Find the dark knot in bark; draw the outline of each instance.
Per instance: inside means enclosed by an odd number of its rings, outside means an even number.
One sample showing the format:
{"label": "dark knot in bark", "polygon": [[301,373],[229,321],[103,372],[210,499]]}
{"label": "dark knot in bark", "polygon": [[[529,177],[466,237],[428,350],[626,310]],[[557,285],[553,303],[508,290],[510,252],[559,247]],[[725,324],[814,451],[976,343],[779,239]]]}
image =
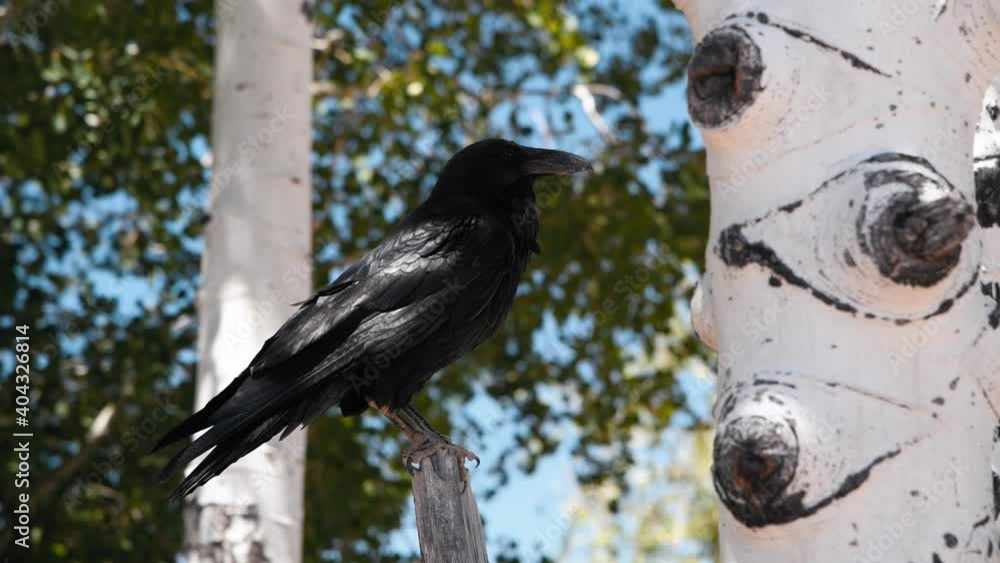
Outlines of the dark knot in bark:
{"label": "dark knot in bark", "polygon": [[714,448],[713,480],[717,491],[722,501],[736,518],[748,526],[760,526],[784,520],[787,509],[784,492],[794,478],[799,457],[798,439],[792,426],[784,421],[776,421],[760,416],[748,416],[735,419],[724,426],[716,437]]}
{"label": "dark knot in bark", "polygon": [[974,178],[977,207],[977,214],[979,225],[984,228],[1000,227],[1000,155],[996,155],[990,162],[976,169]]}
{"label": "dark knot in bark", "polygon": [[936,284],[948,275],[958,262],[962,252],[962,244],[975,224],[975,212],[972,206],[947,186],[940,186],[932,179],[920,173],[886,170],[867,175],[865,183],[868,189],[888,184],[905,184],[911,190],[892,194],[876,218],[868,224],[867,249],[877,265],[881,274],[899,284],[926,287]]}
{"label": "dark knot in bark", "polygon": [[729,26],[717,29],[708,34],[697,46],[688,68],[687,100],[692,118],[699,126],[707,128],[719,127],[733,120],[752,104],[761,87],[761,77],[764,69],[759,48],[745,31],[737,27]]}

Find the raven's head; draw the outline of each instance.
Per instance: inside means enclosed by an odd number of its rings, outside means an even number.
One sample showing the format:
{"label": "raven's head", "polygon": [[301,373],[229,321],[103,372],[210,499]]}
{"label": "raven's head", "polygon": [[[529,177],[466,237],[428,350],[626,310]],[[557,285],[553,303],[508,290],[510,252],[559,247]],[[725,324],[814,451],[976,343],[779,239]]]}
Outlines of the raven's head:
{"label": "raven's head", "polygon": [[568,152],[527,147],[502,139],[487,139],[468,146],[454,155],[446,165],[432,193],[432,197],[471,196],[492,201],[503,201],[521,196],[525,189],[529,190],[538,177],[553,175],[567,175],[586,170],[592,170],[592,166],[586,159]]}

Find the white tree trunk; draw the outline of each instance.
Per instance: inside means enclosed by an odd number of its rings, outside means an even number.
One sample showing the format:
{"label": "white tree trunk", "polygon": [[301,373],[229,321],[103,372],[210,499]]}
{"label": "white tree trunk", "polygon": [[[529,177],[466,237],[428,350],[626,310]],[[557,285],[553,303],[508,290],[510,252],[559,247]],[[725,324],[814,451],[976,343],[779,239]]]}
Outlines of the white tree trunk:
{"label": "white tree trunk", "polygon": [[[689,70],[688,99],[692,117],[703,130],[713,202],[706,271],[692,305],[696,331],[720,354],[714,479],[721,501],[721,547],[723,562],[812,562],[975,563],[1000,561],[1000,538],[996,522],[1000,501],[990,463],[1000,415],[1000,307],[997,282],[1000,278],[999,187],[975,190],[972,145],[986,87],[1000,70],[1000,2],[900,0],[879,2],[690,0],[681,4],[698,45]],[[1000,139],[986,140],[994,130],[985,120],[980,135],[979,184],[995,181]]]}
{"label": "white tree trunk", "polygon": [[[265,341],[293,311],[290,304],[307,297],[311,288],[311,203],[310,184],[311,122],[311,4],[273,0],[222,0],[216,4],[218,17],[213,115],[213,175],[209,197],[209,218],[205,229],[202,286],[199,298],[199,361],[196,403],[199,408],[229,384],[246,366]],[[299,431],[280,442],[274,440],[245,457],[197,491],[185,509],[186,539],[185,554],[187,563],[298,563],[302,557],[305,432]]]}

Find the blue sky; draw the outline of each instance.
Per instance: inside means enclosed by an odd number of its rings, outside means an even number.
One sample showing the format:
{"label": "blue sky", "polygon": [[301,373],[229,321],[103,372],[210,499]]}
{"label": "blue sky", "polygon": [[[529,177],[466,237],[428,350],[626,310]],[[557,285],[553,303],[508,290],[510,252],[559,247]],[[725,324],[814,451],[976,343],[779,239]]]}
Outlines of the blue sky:
{"label": "blue sky", "polygon": [[[541,554],[554,558],[559,552],[566,532],[565,523],[574,501],[579,499],[581,494],[570,452],[577,438],[575,429],[568,426],[562,429],[566,438],[556,452],[542,461],[533,475],[525,475],[516,469],[516,460],[497,457],[512,443],[516,424],[512,416],[497,416],[495,431],[488,442],[480,444],[465,444],[481,456],[485,468],[501,462],[518,477],[513,479],[493,498],[479,501],[480,510],[486,520],[490,552],[497,554],[507,538],[515,540],[525,561],[536,561]],[[659,96],[643,99],[640,110],[652,129],[667,130],[671,124],[688,120],[683,84],[663,91]],[[701,414],[706,417],[712,386],[707,387],[691,373],[681,375],[682,385],[694,405],[705,406]],[[395,535],[394,544],[403,552],[418,552],[418,541],[411,511],[407,516],[405,528]],[[454,406],[456,410],[463,410],[469,416],[500,412],[499,406],[489,398],[482,395],[470,404]],[[652,9],[650,0],[625,2],[630,20],[638,22],[659,11]],[[554,333],[543,331],[541,341],[535,341],[539,348],[557,350],[562,344]],[[489,488],[490,476],[483,472],[473,472],[474,486],[478,491]],[[645,452],[665,464],[670,460],[666,451]],[[603,57],[612,50],[619,50],[623,45],[610,42],[600,49]],[[507,119],[502,110],[495,117],[499,125]],[[644,178],[651,186],[658,183],[651,174]],[[597,137],[595,130],[581,139]],[[624,562],[631,555],[625,551],[621,556]],[[550,539],[552,530],[556,530],[558,539]],[[578,106],[571,109],[583,117]],[[572,146],[560,146],[568,150],[578,150]]]}
{"label": "blue sky", "polygon": [[[555,556],[561,548],[569,505],[581,495],[570,451],[578,437],[574,428],[568,425],[561,429],[565,438],[558,450],[540,462],[534,475],[523,475],[517,468],[517,459],[499,459],[499,455],[513,443],[516,423],[512,414],[503,412],[495,402],[482,394],[468,404],[452,404],[454,412],[480,421],[493,429],[488,442],[465,444],[481,456],[484,469],[502,463],[516,476],[488,501],[480,496],[480,510],[486,519],[489,544],[492,553],[498,553],[505,540],[515,540],[528,561],[536,560],[540,554]],[[154,307],[165,281],[131,277],[122,279],[111,272],[89,269],[99,292],[118,299],[120,314],[129,317],[139,314],[144,307]],[[663,91],[660,95],[642,100],[640,111],[651,128],[665,131],[670,125],[687,119],[683,84]],[[74,208],[65,219],[70,223],[80,220],[100,224],[107,216],[121,214],[130,203],[128,196],[101,198],[86,207]],[[393,545],[402,553],[416,553],[419,549],[411,511],[406,518],[404,528],[393,536]],[[627,15],[636,23],[661,12],[653,6],[653,0],[623,2]],[[536,343],[541,354],[557,355],[562,344],[553,326],[541,331]],[[692,382],[692,374],[684,374],[681,379],[696,404],[705,404],[712,389]],[[474,487],[478,492],[491,488],[493,478],[485,470],[473,471]],[[602,56],[629,47],[610,38],[599,50]],[[197,157],[207,156],[209,149],[205,139],[199,139],[188,148]],[[72,309],[79,307],[78,295],[68,291],[57,306]],[[582,146],[600,136],[595,131],[581,131],[577,142]],[[670,456],[665,451],[651,451],[644,454],[668,461]],[[85,261],[89,252],[101,252],[101,248],[81,249],[78,256]],[[581,123],[588,122],[577,104],[568,109],[577,113]],[[502,109],[494,117],[498,125],[507,121]],[[652,186],[658,183],[651,170],[644,179]],[[397,214],[402,210],[389,208],[388,214]],[[332,210],[333,219],[344,210]],[[74,265],[73,269],[88,271],[86,267]],[[560,146],[568,150],[581,150],[573,146]],[[545,145],[544,139],[534,139],[536,144]],[[68,266],[53,264],[54,269]]]}

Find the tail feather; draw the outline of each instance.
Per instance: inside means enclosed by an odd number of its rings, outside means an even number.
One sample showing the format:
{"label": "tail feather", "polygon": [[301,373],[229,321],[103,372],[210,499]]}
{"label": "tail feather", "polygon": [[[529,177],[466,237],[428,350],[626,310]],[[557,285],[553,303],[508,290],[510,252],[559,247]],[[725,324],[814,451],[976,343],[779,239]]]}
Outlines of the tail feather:
{"label": "tail feather", "polygon": [[248,376],[250,371],[244,371],[221,392],[210,400],[204,407],[167,432],[162,438],[153,445],[147,454],[152,454],[166,446],[192,435],[211,426],[217,422],[215,415],[220,408],[224,406],[243,384]]}
{"label": "tail feather", "polygon": [[[187,495],[220,473],[232,464],[283,431],[281,439],[296,429],[309,423],[342,398],[351,387],[346,380],[341,380],[327,386],[300,403],[293,402],[294,397],[281,401],[249,401],[242,391],[239,397],[224,404],[215,405],[211,412],[194,423],[190,422],[214,405],[215,398],[203,409],[171,431],[161,441],[164,445],[188,435],[181,433],[191,428],[197,428],[193,432],[211,426],[207,431],[177,453],[164,467],[158,475],[159,480],[165,480],[179,468],[208,452],[207,456],[182,482],[169,498],[174,501]],[[232,398],[231,388],[234,384],[222,392]],[[259,397],[267,397],[266,393],[255,394]],[[173,434],[179,437],[168,440]],[[159,449],[160,443],[153,450]]]}
{"label": "tail feather", "polygon": [[280,414],[272,417],[247,432],[243,432],[216,444],[214,448],[198,465],[190,474],[185,477],[169,498],[169,502],[177,502],[211,479],[218,475],[236,461],[268,441],[285,427],[284,416]]}

